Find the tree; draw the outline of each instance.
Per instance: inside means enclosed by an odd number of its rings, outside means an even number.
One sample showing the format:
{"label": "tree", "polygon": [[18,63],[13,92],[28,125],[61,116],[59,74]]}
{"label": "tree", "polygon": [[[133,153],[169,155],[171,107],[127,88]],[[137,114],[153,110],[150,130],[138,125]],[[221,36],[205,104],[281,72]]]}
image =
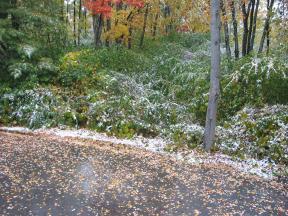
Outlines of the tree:
{"label": "tree", "polygon": [[112,8],[110,4],[111,2],[111,0],[97,0],[99,1],[93,0],[86,0],[85,3],[85,7],[89,10],[90,10],[92,14],[93,26],[94,38],[94,42],[96,47],[101,45],[101,38],[104,21],[105,16],[106,17],[110,17],[111,16]]}
{"label": "tree", "polygon": [[214,143],[215,137],[216,120],[217,112],[217,108],[220,89],[219,77],[220,73],[220,27],[221,29],[220,20],[220,0],[211,0],[211,66],[210,83],[209,100],[207,112],[206,116],[206,120],[204,136],[204,147],[206,151],[210,151]]}
{"label": "tree", "polygon": [[73,3],[73,34],[74,44],[76,47],[77,42],[76,41],[76,0],[74,0]]}
{"label": "tree", "polygon": [[81,31],[82,25],[81,27],[82,22],[81,24],[82,20],[82,0],[79,0],[79,4],[78,17],[78,46],[80,45],[81,35]]}
{"label": "tree", "polygon": [[249,22],[248,33],[247,40],[247,44],[246,51],[248,55],[251,50],[250,48],[251,46],[251,40],[253,28],[254,11],[255,9],[255,0],[250,0],[251,4],[251,8],[249,16],[248,14]]}
{"label": "tree", "polygon": [[250,42],[250,46],[248,47],[249,51],[248,49],[249,52],[253,50],[254,46],[254,43],[256,34],[256,30],[257,22],[258,12],[260,1],[261,0],[256,0],[256,4],[254,16],[253,21],[253,28],[251,37]]}
{"label": "tree", "polygon": [[272,13],[274,2],[274,0],[271,0],[271,3],[270,0],[267,0],[267,15],[265,21],[262,35],[259,47],[258,53],[261,53],[263,50],[265,39],[267,37],[268,42],[268,46],[267,49],[268,47],[267,51],[269,48],[269,31],[270,21]]}
{"label": "tree", "polygon": [[242,0],[241,7],[243,19],[243,30],[242,47],[242,56],[245,56],[247,53],[248,39],[249,29],[248,25],[249,17],[252,1],[250,0],[248,4],[248,6],[246,6],[246,0]]}
{"label": "tree", "polygon": [[142,47],[143,45],[145,33],[147,24],[147,21],[149,9],[149,4],[147,4],[146,7],[144,15],[143,29],[142,30],[140,41],[139,47]]}
{"label": "tree", "polygon": [[238,59],[239,57],[239,48],[238,35],[238,31],[236,15],[235,3],[234,0],[231,0],[230,5],[232,17],[233,27],[233,34],[234,46],[234,50],[235,58]]}
{"label": "tree", "polygon": [[226,53],[229,59],[231,58],[231,50],[230,46],[229,29],[227,19],[226,9],[224,4],[223,0],[220,0],[221,9],[222,11],[223,21],[223,25],[225,41]]}
{"label": "tree", "polygon": [[[32,76],[40,82],[43,81],[43,76],[36,75],[34,70],[39,62],[43,61],[52,62],[58,60],[61,53],[63,51],[67,41],[67,29],[63,15],[63,1],[55,0],[46,1],[48,0],[11,0],[9,1],[4,1],[5,3],[0,2],[0,79],[10,82],[13,86],[22,82]],[[18,76],[22,78],[15,80],[15,71],[21,71]],[[25,52],[27,48],[29,51]]]}
{"label": "tree", "polygon": [[[123,8],[124,8],[125,11],[129,6],[134,9],[138,9],[139,10],[135,13],[138,14],[140,9],[144,7],[144,1],[140,0],[124,0],[126,1],[118,0],[114,1],[110,0],[86,0],[85,3],[85,7],[92,13],[93,27],[95,45],[99,47],[102,43],[101,42],[102,32],[104,25],[105,18],[107,18],[106,26],[109,32],[109,28],[111,31],[112,25],[110,20],[109,20],[112,15],[113,4],[112,3],[114,2],[116,6],[116,10],[117,12]],[[128,29],[129,29],[128,48],[131,48],[132,34],[133,29],[131,23],[133,19],[135,14],[133,10],[132,9],[126,19],[125,25],[129,26]],[[115,26],[118,25],[118,19],[116,19],[115,24]],[[106,45],[110,44],[108,42],[106,37]],[[127,7],[122,7],[125,2],[125,6]]]}

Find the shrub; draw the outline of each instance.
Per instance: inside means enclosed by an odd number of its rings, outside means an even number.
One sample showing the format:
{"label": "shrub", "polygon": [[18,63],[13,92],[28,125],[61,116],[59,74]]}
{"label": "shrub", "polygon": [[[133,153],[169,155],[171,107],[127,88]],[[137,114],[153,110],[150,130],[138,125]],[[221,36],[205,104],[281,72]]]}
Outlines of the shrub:
{"label": "shrub", "polygon": [[274,56],[269,57],[252,57],[254,58],[247,57],[233,63],[232,72],[226,72],[221,82],[222,86],[220,105],[219,111],[220,110],[221,120],[233,115],[238,111],[242,109],[245,105],[249,104],[253,106],[261,106],[264,104],[288,104],[288,95],[287,97],[288,85],[287,79],[288,73],[288,65]]}
{"label": "shrub", "polygon": [[245,156],[245,155],[260,159],[269,159],[269,160],[277,163],[288,164],[288,145],[287,141],[288,137],[287,134],[288,126],[288,107],[281,105],[276,105],[272,106],[266,106],[260,109],[254,108],[245,108],[230,120],[225,122],[224,127],[218,127],[218,144],[222,150],[230,154],[233,154]]}

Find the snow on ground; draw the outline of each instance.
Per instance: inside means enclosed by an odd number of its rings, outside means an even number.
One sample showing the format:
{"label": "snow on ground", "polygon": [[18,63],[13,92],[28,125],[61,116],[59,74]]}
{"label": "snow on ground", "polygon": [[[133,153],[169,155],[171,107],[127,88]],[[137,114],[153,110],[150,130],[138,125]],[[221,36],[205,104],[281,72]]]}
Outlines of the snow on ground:
{"label": "snow on ground", "polygon": [[77,129],[66,130],[56,129],[58,128],[50,129],[38,129],[33,131],[27,128],[17,127],[0,127],[0,131],[15,132],[24,133],[32,133],[52,135],[62,137],[69,137],[86,139],[90,139],[98,141],[109,142],[116,144],[120,144],[127,145],[148,150],[153,152],[157,152],[192,164],[224,164],[232,167],[241,172],[252,174],[254,174],[265,179],[273,179],[273,174],[277,169],[276,164],[272,164],[265,160],[245,159],[247,160],[234,159],[229,156],[217,153],[218,154],[200,153],[194,150],[188,150],[180,152],[174,153],[168,153],[164,151],[165,147],[169,142],[161,138],[153,138],[136,137],[132,139],[121,139],[114,137],[107,136],[106,134],[88,130],[83,129],[75,130]]}

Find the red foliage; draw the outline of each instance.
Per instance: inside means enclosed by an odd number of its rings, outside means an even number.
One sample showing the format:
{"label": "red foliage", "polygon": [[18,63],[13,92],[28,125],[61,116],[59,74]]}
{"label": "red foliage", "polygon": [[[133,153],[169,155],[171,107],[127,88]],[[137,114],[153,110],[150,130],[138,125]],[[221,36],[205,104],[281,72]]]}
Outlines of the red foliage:
{"label": "red foliage", "polygon": [[137,8],[143,8],[144,6],[144,2],[141,0],[126,0],[127,4],[133,6]]}
{"label": "red foliage", "polygon": [[85,4],[84,4],[87,9],[92,12],[93,15],[100,14],[105,15],[103,16],[109,17],[111,16],[112,8],[109,3],[112,1],[110,0],[85,0]]}
{"label": "red foliage", "polygon": [[[104,15],[106,17],[111,17],[112,9],[111,3],[118,4],[122,3],[122,0],[85,0],[84,6],[90,11],[91,11],[93,15],[100,14]],[[126,4],[137,8],[141,8],[144,7],[144,3],[143,0],[125,0]]]}

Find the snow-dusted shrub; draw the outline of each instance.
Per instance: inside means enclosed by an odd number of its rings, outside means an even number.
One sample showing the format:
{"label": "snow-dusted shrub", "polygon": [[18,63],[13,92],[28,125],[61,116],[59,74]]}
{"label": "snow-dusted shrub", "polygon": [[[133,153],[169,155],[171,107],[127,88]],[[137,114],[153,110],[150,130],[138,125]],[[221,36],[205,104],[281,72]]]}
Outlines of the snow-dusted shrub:
{"label": "snow-dusted shrub", "polygon": [[49,58],[41,58],[38,63],[37,68],[37,76],[39,81],[42,82],[47,83],[56,80],[57,74],[58,76],[59,69],[58,67],[54,65],[53,60]]}
{"label": "snow-dusted shrub", "polygon": [[245,108],[239,112],[229,121],[225,122],[224,127],[217,127],[218,141],[218,145],[220,149],[231,154],[236,154],[244,157],[249,156],[260,159],[268,159],[277,163],[281,163],[288,164],[288,107],[283,105],[276,105],[272,106],[266,106],[260,109],[254,108]]}
{"label": "snow-dusted shrub", "polygon": [[223,88],[221,93],[220,108],[219,107],[221,118],[233,115],[238,111],[248,104],[254,106],[268,104],[288,104],[288,64],[276,56],[272,55],[268,57],[248,57],[240,59],[239,61],[233,62],[232,67],[228,67],[223,71],[224,75],[221,82]]}
{"label": "snow-dusted shrub", "polygon": [[8,123],[24,125],[30,128],[49,127],[57,126],[62,113],[65,112],[66,108],[62,102],[60,102],[59,98],[49,90],[45,89],[38,89],[34,90],[29,90],[13,92],[8,94],[4,94],[0,101],[0,113],[1,119],[5,118]]}
{"label": "snow-dusted shrub", "polygon": [[168,146],[165,150],[172,151],[176,150],[179,148],[194,148],[199,147],[202,143],[204,131],[204,128],[199,125],[195,124],[180,123],[175,125],[171,125],[169,129],[169,134],[168,138],[170,138],[173,144],[172,146]]}
{"label": "snow-dusted shrub", "polygon": [[27,78],[24,76],[28,76],[30,74],[28,73],[33,73],[35,70],[34,66],[30,63],[26,63],[25,61],[24,63],[20,62],[22,63],[17,63],[11,64],[8,68],[8,70],[10,74],[15,80],[20,79]]}

